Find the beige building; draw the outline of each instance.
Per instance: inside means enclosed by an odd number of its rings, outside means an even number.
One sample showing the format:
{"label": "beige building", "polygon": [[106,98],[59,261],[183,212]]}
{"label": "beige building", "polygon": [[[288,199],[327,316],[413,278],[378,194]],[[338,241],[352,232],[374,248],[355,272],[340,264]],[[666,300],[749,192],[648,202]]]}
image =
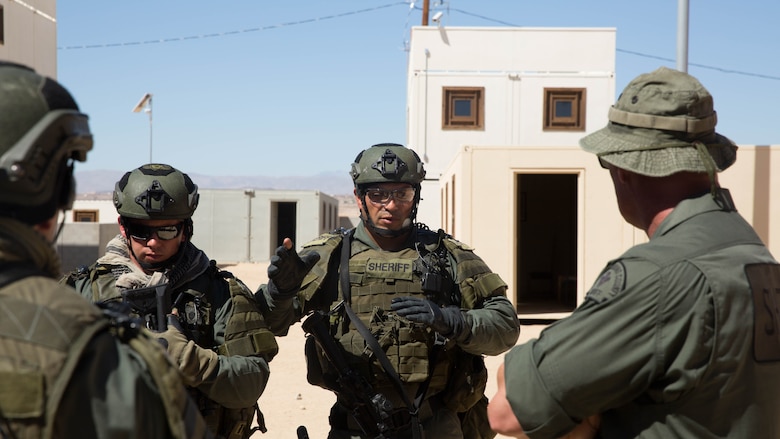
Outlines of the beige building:
{"label": "beige building", "polygon": [[57,78],[56,15],[56,0],[0,0],[0,59],[11,61],[27,65],[35,69],[39,73],[53,78]]}
{"label": "beige building", "polygon": [[[565,316],[579,304],[606,262],[631,246],[648,240],[643,232],[627,224],[619,214],[610,178],[592,155],[579,150],[578,139],[607,125],[607,108],[615,102],[615,29],[452,28],[420,27],[412,30],[408,79],[408,143],[425,160],[428,173],[424,188],[420,219],[432,227],[441,227],[473,247],[509,285],[510,298],[523,318],[555,319]],[[756,229],[775,255],[780,255],[780,223],[770,218],[780,218],[780,199],[772,196],[771,188],[780,189],[780,152],[770,146],[740,146],[737,163],[720,176],[722,185],[730,189],[740,212]]]}

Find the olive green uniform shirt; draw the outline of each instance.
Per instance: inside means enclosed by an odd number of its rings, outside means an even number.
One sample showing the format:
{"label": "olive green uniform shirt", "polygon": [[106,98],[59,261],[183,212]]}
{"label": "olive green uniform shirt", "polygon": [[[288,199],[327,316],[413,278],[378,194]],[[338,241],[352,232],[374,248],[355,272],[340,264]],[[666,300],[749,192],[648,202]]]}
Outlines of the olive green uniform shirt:
{"label": "olive green uniform shirt", "polygon": [[588,415],[602,414],[601,434],[602,438],[777,438],[780,434],[780,361],[755,361],[754,346],[773,341],[754,337],[754,313],[768,312],[755,306],[745,269],[747,264],[777,263],[753,230],[733,208],[725,189],[716,200],[709,194],[681,202],[661,224],[649,242],[632,248],[606,267],[580,307],[572,315],[546,328],[537,339],[512,349],[505,357],[506,395],[518,420],[531,439],[560,437]]}

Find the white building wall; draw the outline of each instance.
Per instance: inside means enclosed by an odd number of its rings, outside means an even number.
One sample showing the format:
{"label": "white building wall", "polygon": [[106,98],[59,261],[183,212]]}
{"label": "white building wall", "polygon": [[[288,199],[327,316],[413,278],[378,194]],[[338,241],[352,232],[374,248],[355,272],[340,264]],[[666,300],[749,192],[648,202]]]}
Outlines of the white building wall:
{"label": "white building wall", "polygon": [[78,199],[74,201],[73,209],[64,213],[64,220],[66,224],[68,224],[76,222],[74,217],[76,212],[82,210],[97,212],[97,222],[104,224],[118,224],[118,215],[111,199],[105,198],[101,199]]}
{"label": "white building wall", "polygon": [[[586,111],[586,128],[606,123],[606,109],[614,100],[615,30],[611,28],[479,28],[413,27],[409,56],[407,110],[407,145],[416,150],[426,164],[427,178],[422,193],[424,199],[417,218],[433,228],[441,227],[441,204],[438,179],[461,146],[467,145],[546,146],[575,145],[584,132],[542,132],[543,88],[548,87],[566,87],[587,88],[587,106],[601,111]],[[442,103],[443,87],[481,87],[485,88],[484,128],[480,130],[442,130]]]}

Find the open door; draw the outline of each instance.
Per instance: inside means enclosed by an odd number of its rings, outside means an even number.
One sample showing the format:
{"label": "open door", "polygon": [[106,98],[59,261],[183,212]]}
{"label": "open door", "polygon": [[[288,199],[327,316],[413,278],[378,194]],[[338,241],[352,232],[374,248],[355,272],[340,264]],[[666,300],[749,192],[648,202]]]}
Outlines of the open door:
{"label": "open door", "polygon": [[535,314],[569,312],[576,308],[577,224],[577,174],[517,174],[517,190],[516,235],[518,239],[516,261],[517,296],[515,301],[518,314]]}
{"label": "open door", "polygon": [[271,254],[274,254],[275,249],[282,244],[284,238],[289,238],[293,241],[294,245],[298,245],[296,234],[297,218],[297,202],[272,202],[271,208],[272,220],[272,228],[270,236],[274,238],[271,241]]}

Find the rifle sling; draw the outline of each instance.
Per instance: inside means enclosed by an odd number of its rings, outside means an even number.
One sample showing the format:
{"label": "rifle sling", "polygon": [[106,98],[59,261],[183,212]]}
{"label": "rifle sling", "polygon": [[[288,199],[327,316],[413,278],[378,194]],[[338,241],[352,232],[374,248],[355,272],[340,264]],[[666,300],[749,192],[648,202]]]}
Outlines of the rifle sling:
{"label": "rifle sling", "polygon": [[412,420],[413,439],[421,439],[422,435],[419,420],[419,408],[430,381],[430,376],[421,386],[413,403],[409,400],[399,376],[374,336],[352,309],[350,305],[351,297],[351,286],[349,276],[349,261],[351,254],[351,239],[355,229],[344,233],[344,238],[342,242],[340,272],[340,276],[342,295],[345,310],[348,317],[374,353],[379,361],[386,374],[391,380],[397,392],[407,406]]}

